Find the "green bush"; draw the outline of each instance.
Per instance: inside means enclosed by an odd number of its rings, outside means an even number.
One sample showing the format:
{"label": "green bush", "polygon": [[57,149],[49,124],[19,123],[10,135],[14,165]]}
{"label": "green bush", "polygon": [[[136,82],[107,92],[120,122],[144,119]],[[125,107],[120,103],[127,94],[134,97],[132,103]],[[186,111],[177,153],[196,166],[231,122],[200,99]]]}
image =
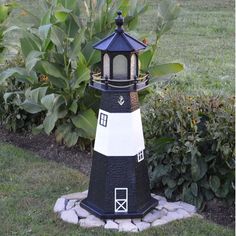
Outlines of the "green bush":
{"label": "green bush", "polygon": [[144,129],[147,146],[147,150],[151,187],[163,192],[168,199],[183,200],[196,205],[200,209],[204,207],[206,202],[214,198],[218,198],[226,200],[231,203],[234,198],[234,149],[235,143],[234,134],[234,98],[198,96],[191,97],[184,94],[180,94],[172,90],[161,93],[157,93],[148,99],[148,103],[144,109]]}
{"label": "green bush", "polygon": [[[18,17],[24,17],[28,27],[12,26],[5,31],[5,35],[13,30],[17,30],[21,33],[20,46],[25,62],[24,67],[15,67],[7,69],[0,74],[0,84],[11,83],[11,79],[24,84],[24,86],[7,93],[6,104],[10,98],[13,105],[17,106],[17,110],[22,109],[31,114],[44,113],[44,120],[34,131],[43,131],[49,134],[53,131],[55,131],[57,141],[63,142],[68,146],[73,146],[80,140],[88,139],[93,141],[96,128],[96,112],[98,108],[98,97],[95,92],[87,89],[89,79],[90,67],[99,65],[100,59],[100,52],[93,50],[92,45],[113,31],[115,27],[114,20],[118,9],[122,10],[125,17],[125,28],[129,31],[134,30],[138,22],[139,16],[145,12],[148,8],[144,0],[142,4],[137,4],[137,0],[125,1],[127,0],[113,1],[109,0],[93,1],[62,0],[52,1],[41,0],[37,3],[37,7],[29,8],[22,6],[23,13]],[[154,43],[150,43],[149,48],[140,55],[141,67],[142,71],[150,71],[151,75],[155,77],[159,77],[168,74],[177,72],[182,70],[183,66],[178,63],[173,63],[161,65],[153,65],[153,59],[156,54],[157,48],[157,44],[161,35],[170,29],[179,12],[178,5],[169,1],[162,1],[159,6],[156,30],[149,34],[155,39]],[[18,96],[22,98],[19,100],[14,99]],[[153,78],[152,83],[156,80]]]}

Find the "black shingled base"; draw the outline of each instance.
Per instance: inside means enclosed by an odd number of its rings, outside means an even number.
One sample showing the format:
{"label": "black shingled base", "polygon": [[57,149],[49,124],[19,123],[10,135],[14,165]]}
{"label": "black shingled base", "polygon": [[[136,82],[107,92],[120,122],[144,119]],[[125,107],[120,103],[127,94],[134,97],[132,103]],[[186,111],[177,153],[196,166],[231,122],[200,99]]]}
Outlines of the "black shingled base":
{"label": "black shingled base", "polygon": [[[138,218],[142,217],[151,210],[158,204],[157,200],[151,197],[149,186],[149,180],[147,166],[145,159],[138,163],[137,156],[115,156],[109,157],[94,151],[88,196],[88,197],[81,202],[81,206],[93,214],[101,218]],[[128,212],[115,212],[114,194],[115,188],[128,188]]]}

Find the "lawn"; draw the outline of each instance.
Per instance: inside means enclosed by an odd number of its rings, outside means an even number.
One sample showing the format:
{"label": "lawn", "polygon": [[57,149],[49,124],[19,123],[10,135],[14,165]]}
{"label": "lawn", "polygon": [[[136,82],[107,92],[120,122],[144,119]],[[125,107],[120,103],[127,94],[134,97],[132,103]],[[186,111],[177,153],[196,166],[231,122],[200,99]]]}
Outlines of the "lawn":
{"label": "lawn", "polygon": [[[127,234],[116,233],[99,229],[83,229],[75,225],[64,223],[53,213],[53,206],[57,198],[61,195],[72,192],[81,191],[87,189],[88,183],[88,178],[83,175],[78,171],[64,166],[61,164],[40,159],[39,157],[25,150],[6,144],[0,144],[0,236],[17,235],[51,235],[49,236],[58,235],[125,235]],[[195,218],[173,222],[165,226],[153,228],[138,235],[161,235],[165,236],[184,235],[207,235],[222,236],[234,235],[234,231],[196,217]]]}
{"label": "lawn", "polygon": [[[180,73],[173,86],[178,88],[181,92],[183,90],[189,93],[219,94],[234,95],[234,70],[235,66],[234,57],[234,0],[228,0],[224,1],[220,0],[179,0],[181,10],[179,18],[176,21],[172,29],[160,39],[159,50],[156,60],[158,63],[181,62],[185,65],[185,71]],[[148,32],[155,24],[155,11],[158,1],[156,0],[147,0],[152,7],[150,11],[143,17],[142,22],[139,28],[140,31]]]}

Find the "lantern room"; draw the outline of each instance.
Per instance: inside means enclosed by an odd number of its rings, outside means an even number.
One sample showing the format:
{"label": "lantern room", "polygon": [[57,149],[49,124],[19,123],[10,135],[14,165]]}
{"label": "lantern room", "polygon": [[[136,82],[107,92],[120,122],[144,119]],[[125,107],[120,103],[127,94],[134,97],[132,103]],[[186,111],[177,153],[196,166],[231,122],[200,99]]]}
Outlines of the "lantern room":
{"label": "lantern room", "polygon": [[100,90],[112,90],[123,89],[125,88],[131,91],[134,90],[139,90],[145,88],[148,83],[148,74],[145,74],[143,78],[139,78],[139,73],[138,52],[146,48],[146,45],[124,32],[123,26],[124,20],[121,11],[116,12],[118,15],[115,20],[117,27],[114,33],[100,41],[92,46],[96,49],[101,51],[101,72],[98,74],[91,73],[90,86]]}

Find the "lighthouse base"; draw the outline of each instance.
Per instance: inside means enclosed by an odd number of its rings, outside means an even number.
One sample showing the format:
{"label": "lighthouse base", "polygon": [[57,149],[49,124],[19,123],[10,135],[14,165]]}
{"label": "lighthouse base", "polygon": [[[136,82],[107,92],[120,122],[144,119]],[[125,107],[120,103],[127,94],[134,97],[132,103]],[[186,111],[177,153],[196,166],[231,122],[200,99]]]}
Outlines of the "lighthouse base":
{"label": "lighthouse base", "polygon": [[140,160],[137,156],[105,156],[95,151],[94,153],[89,186],[88,197],[81,202],[81,206],[93,214],[101,218],[138,218],[142,217],[156,206],[158,205],[158,201],[151,197],[149,186],[149,180],[146,160],[144,158]]}
{"label": "lighthouse base", "polygon": [[110,213],[106,212],[102,209],[96,208],[93,204],[89,202],[87,198],[83,200],[82,200],[80,204],[80,206],[87,210],[88,211],[92,214],[102,219],[124,219],[142,218],[149,212],[155,208],[158,204],[158,200],[151,198],[150,200],[145,207],[142,208],[144,209],[140,209],[136,212],[120,213]]}

